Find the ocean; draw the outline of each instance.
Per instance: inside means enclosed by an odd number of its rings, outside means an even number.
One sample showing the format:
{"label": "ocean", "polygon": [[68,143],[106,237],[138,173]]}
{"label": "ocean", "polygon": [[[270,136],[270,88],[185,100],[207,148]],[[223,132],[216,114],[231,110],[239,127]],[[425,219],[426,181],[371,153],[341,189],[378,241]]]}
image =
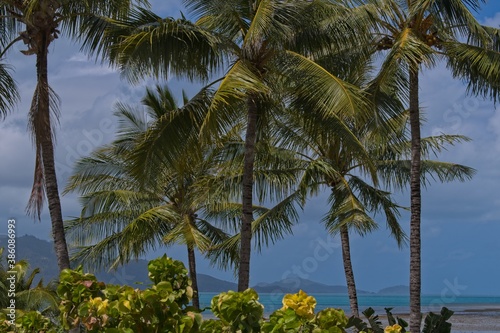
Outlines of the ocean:
{"label": "ocean", "polygon": [[[443,305],[458,314],[478,310],[482,310],[483,315],[489,315],[488,311],[483,311],[491,308],[491,315],[498,315],[500,306],[500,296],[493,297],[485,296],[462,296],[440,295],[427,295],[421,297],[422,313],[433,312],[439,312]],[[392,312],[395,314],[402,314],[409,313],[409,297],[402,295],[359,295],[358,298],[360,312],[369,307],[373,307],[377,314],[385,314],[384,308],[393,308]],[[310,293],[317,299],[316,311],[331,307],[343,309],[344,311],[349,312],[349,300],[347,294],[318,294]],[[259,302],[264,305],[265,313],[267,315],[282,307],[281,301],[284,294],[267,294],[263,293],[259,295]],[[209,307],[211,299],[218,293],[200,293],[200,303],[201,307]]]}

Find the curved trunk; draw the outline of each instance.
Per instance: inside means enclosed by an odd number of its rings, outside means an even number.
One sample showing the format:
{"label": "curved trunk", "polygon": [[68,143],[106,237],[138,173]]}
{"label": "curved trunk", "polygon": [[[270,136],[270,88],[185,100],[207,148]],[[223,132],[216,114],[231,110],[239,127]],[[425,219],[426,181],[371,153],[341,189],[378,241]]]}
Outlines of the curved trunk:
{"label": "curved trunk", "polygon": [[253,220],[253,174],[255,155],[256,136],[257,116],[257,106],[256,101],[249,97],[248,103],[247,126],[245,138],[244,166],[242,184],[243,189],[242,198],[242,215],[241,230],[240,259],[238,279],[238,291],[245,291],[249,286],[251,247],[251,243],[252,233],[251,228]]}
{"label": "curved trunk", "polygon": [[52,232],[59,270],[62,270],[70,267],[70,263],[65,235],[61,206],[56,175],[54,157],[53,136],[50,117],[50,96],[48,80],[48,58],[47,60],[49,40],[46,36],[42,40],[42,44],[37,54],[36,69],[37,67],[38,92],[37,119],[43,123],[37,125],[39,129],[35,135],[36,145],[41,148],[41,158],[43,162],[43,168],[45,183],[45,188],[52,225]]}
{"label": "curved trunk", "polygon": [[409,331],[414,332],[420,332],[421,324],[421,240],[420,232],[421,214],[421,187],[420,183],[421,155],[420,123],[419,110],[419,70],[417,66],[410,69],[410,117],[411,139],[411,180],[410,184],[411,196],[410,245],[410,324]]}
{"label": "curved trunk", "polygon": [[348,227],[345,225],[340,228],[340,233],[342,246],[342,250],[343,262],[348,291],[351,311],[355,317],[359,317],[358,302],[355,282],[353,270],[351,260]]}
{"label": "curved trunk", "polygon": [[192,282],[192,286],[194,293],[192,300],[192,303],[194,307],[198,309],[200,308],[199,299],[199,293],[197,281],[196,263],[195,256],[195,252],[193,248],[194,247],[189,245],[187,246],[188,252],[188,258],[189,272],[190,278]]}

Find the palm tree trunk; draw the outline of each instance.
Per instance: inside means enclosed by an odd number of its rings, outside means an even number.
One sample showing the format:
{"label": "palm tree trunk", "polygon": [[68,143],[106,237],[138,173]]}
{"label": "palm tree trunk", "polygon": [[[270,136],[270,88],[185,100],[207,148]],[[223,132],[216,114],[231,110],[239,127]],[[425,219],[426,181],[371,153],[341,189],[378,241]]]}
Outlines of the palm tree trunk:
{"label": "palm tree trunk", "polygon": [[243,189],[242,198],[242,221],[240,233],[241,237],[240,257],[238,281],[238,291],[245,291],[249,286],[251,247],[251,243],[252,233],[251,228],[253,220],[253,174],[255,155],[256,136],[257,116],[257,105],[255,100],[250,95],[248,102],[247,126],[245,139],[244,166],[242,184]]}
{"label": "palm tree trunk", "polygon": [[357,294],[354,276],[351,260],[350,249],[349,235],[348,228],[345,224],[340,228],[340,232],[342,247],[342,252],[344,268],[348,291],[351,311],[355,317],[359,317],[358,303]]}
{"label": "palm tree trunk", "polygon": [[188,261],[190,278],[192,282],[192,286],[194,293],[192,301],[194,307],[198,309],[200,308],[199,299],[199,293],[197,279],[196,265],[195,252],[192,245],[187,245],[188,251]]}
{"label": "palm tree trunk", "polygon": [[421,188],[420,184],[421,154],[420,122],[419,109],[419,68],[417,66],[410,68],[410,117],[411,139],[411,180],[410,184],[411,196],[410,245],[410,332],[420,332],[421,324],[421,239],[420,231],[421,217]]}
{"label": "palm tree trunk", "polygon": [[49,42],[46,35],[42,38],[42,44],[37,54],[37,59],[36,63],[38,84],[40,88],[39,92],[38,111],[41,114],[37,118],[42,120],[43,124],[39,124],[42,129],[36,136],[37,144],[41,147],[41,151],[45,181],[45,187],[50,215],[52,224],[52,232],[59,270],[70,268],[70,262],[65,235],[59,193],[55,168],[53,138],[50,117],[50,97],[48,79],[48,48]]}

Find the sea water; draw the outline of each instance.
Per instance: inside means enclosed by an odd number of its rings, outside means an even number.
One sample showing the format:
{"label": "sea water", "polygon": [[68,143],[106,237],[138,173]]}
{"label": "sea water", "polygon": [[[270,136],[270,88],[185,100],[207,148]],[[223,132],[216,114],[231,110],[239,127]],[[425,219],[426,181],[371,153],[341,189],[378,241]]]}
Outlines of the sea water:
{"label": "sea water", "polygon": [[[485,296],[476,296],[428,295],[421,298],[422,313],[433,312],[439,312],[442,307],[446,307],[458,314],[476,310],[481,310],[482,315],[498,315],[500,306],[500,296],[495,297]],[[399,314],[409,313],[409,296],[401,295],[359,295],[358,300],[360,312],[371,306],[375,310],[377,314],[385,314],[385,308],[393,308],[392,313]],[[317,302],[316,312],[326,308],[339,308],[350,313],[348,295],[344,294],[313,294],[309,294],[315,297]],[[267,315],[282,307],[282,299],[284,295],[279,293],[272,294],[260,293],[258,301],[264,305],[265,313]],[[218,293],[200,293],[200,303],[201,307],[209,307],[211,299]],[[483,310],[492,308],[491,313]]]}

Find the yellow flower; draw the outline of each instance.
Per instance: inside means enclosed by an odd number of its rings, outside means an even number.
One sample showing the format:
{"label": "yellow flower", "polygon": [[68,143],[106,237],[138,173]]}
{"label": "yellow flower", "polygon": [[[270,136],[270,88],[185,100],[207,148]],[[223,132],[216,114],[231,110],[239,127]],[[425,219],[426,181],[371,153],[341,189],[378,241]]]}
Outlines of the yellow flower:
{"label": "yellow flower", "polygon": [[94,308],[98,315],[103,315],[101,314],[106,313],[108,305],[108,299],[102,300],[102,298],[101,297],[97,297],[89,300],[89,303],[92,308]]}
{"label": "yellow flower", "polygon": [[285,295],[282,301],[283,305],[282,311],[289,308],[293,309],[297,315],[308,318],[312,318],[314,315],[314,311],[316,303],[317,303],[314,297],[308,295],[304,292],[301,289],[298,293],[294,294],[289,294]]}
{"label": "yellow flower", "polygon": [[384,333],[401,333],[402,327],[400,325],[396,324],[395,325],[389,326],[388,326],[384,329]]}

